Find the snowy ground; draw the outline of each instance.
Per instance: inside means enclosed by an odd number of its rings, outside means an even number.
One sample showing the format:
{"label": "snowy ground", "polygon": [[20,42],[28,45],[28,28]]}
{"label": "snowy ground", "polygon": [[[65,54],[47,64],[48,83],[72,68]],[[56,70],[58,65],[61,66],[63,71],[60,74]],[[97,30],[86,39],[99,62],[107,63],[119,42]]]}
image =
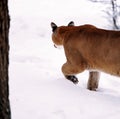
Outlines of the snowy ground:
{"label": "snowy ground", "polygon": [[99,5],[93,5],[89,2],[85,2],[85,0],[64,0],[51,0],[51,2],[48,0],[11,0],[9,4],[11,18],[10,41],[10,91],[10,96],[12,115],[12,119],[120,119],[120,78],[119,78],[102,73],[100,81],[99,88],[97,92],[87,90],[86,87],[88,76],[88,72],[86,71],[78,75],[79,79],[79,84],[75,85],[64,78],[63,74],[61,72],[61,65],[65,62],[64,51],[62,50],[55,49],[51,40],[51,33],[50,22],[53,21],[60,25],[67,25],[69,21],[74,20],[77,26],[81,24],[90,23],[96,25],[99,27],[106,27],[106,21],[102,16],[99,10],[102,7]]}

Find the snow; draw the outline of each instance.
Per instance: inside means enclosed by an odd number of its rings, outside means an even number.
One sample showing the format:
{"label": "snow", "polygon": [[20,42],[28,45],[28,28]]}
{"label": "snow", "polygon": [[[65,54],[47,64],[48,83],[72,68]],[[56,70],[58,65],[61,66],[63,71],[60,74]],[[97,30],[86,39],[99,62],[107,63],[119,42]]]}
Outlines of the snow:
{"label": "snow", "polygon": [[99,27],[107,28],[107,21],[103,17],[101,12],[102,6],[99,4],[93,4],[90,2],[84,0],[78,1],[80,0],[50,0],[13,0],[9,2],[9,9],[11,18],[10,39],[10,63],[9,70],[10,82],[9,80],[10,88],[10,98],[12,114],[12,119],[89,119],[120,119],[120,81],[119,77],[115,77],[107,74],[101,73],[101,76],[98,91],[90,91],[86,89],[88,76],[88,72],[86,71],[78,75],[79,80],[79,84],[75,85],[64,78],[61,69],[62,64],[66,61],[65,58],[63,49],[59,50],[54,48],[51,38],[51,33],[50,22],[53,21],[58,25],[67,25],[71,20],[75,21],[75,24],[78,25],[89,23],[93,24]]}

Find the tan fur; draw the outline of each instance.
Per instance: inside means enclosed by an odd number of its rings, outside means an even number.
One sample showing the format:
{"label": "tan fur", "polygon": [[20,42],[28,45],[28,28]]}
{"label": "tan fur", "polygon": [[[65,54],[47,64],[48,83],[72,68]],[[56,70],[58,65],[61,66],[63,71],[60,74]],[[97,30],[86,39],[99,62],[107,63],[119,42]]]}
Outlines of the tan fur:
{"label": "tan fur", "polygon": [[94,90],[94,91],[98,88],[99,80],[99,74],[100,76],[99,72],[95,71],[91,71],[93,72],[89,72],[89,77],[87,87],[89,90]]}
{"label": "tan fur", "polygon": [[52,35],[52,39],[55,45],[63,45],[67,61],[62,67],[62,71],[64,75],[71,75],[80,73],[85,70],[97,70],[105,72],[113,75],[120,76],[120,31],[116,31],[100,29],[95,27],[96,26],[89,25],[85,25],[81,26],[62,26],[58,27]]}

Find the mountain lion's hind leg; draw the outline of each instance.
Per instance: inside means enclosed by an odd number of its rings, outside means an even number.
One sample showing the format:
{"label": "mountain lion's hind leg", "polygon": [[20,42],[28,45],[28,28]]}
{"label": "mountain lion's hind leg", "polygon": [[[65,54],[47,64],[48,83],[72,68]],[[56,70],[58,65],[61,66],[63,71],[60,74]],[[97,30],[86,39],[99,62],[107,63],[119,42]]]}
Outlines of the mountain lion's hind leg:
{"label": "mountain lion's hind leg", "polygon": [[77,84],[79,82],[77,77],[74,75],[79,73],[85,70],[84,69],[84,68],[81,67],[81,69],[77,67],[75,67],[72,65],[68,63],[64,63],[66,64],[63,64],[62,69],[62,71],[64,75],[66,78],[67,79],[71,81],[75,84]]}

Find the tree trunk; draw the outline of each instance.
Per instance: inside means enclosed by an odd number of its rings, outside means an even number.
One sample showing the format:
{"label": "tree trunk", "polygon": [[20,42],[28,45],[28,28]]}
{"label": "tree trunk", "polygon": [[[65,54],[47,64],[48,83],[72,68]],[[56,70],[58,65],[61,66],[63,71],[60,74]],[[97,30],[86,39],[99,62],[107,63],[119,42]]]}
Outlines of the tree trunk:
{"label": "tree trunk", "polygon": [[117,24],[118,17],[119,15],[117,9],[117,5],[116,0],[111,0],[112,10],[112,18],[113,26],[113,30],[118,30],[119,28]]}
{"label": "tree trunk", "polygon": [[8,0],[0,0],[0,119],[11,119],[10,105],[9,100],[9,88],[8,79],[9,81],[8,73],[9,57],[9,22],[10,22],[8,10]]}

